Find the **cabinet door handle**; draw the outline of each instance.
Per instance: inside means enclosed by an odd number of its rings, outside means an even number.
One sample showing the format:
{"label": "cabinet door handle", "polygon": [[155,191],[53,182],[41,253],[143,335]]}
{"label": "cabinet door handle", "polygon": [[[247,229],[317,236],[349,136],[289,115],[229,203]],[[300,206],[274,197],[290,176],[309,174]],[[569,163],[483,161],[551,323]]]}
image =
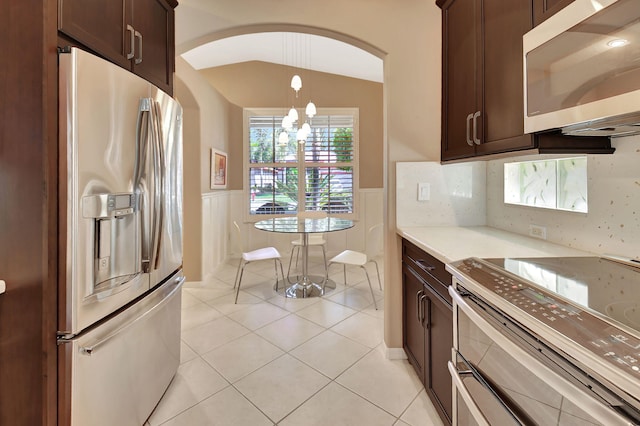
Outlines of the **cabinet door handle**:
{"label": "cabinet door handle", "polygon": [[480,115],[481,113],[482,112],[478,111],[473,114],[473,141],[476,145],[480,145],[481,142],[477,135],[477,119]]}
{"label": "cabinet door handle", "polygon": [[136,58],[135,59],[135,64],[139,64],[142,63],[143,59],[143,49],[142,51],[143,38],[141,33],[137,31],[135,31],[135,36],[138,40],[138,53]]}
{"label": "cabinet door handle", "polygon": [[422,322],[421,303],[421,299],[420,295],[424,293],[423,290],[419,290],[416,295],[416,301],[417,315],[417,319],[420,324]]}
{"label": "cabinet door handle", "polygon": [[[430,326],[430,305],[429,300],[427,294],[423,294],[420,298],[420,303],[422,306],[422,321],[420,322],[424,322],[425,318],[428,319],[424,327],[428,329]],[[426,298],[427,301],[426,306],[427,304],[428,311],[427,315],[425,315],[424,302]]]}
{"label": "cabinet door handle", "polygon": [[126,59],[130,60],[134,58],[135,52],[135,34],[134,36],[135,31],[133,27],[131,25],[127,25],[126,29],[129,33],[130,35],[130,50],[128,54],[127,52]]}
{"label": "cabinet door handle", "polygon": [[470,137],[470,128],[471,120],[474,114],[469,114],[466,119],[466,141],[469,146],[473,146],[473,142]]}

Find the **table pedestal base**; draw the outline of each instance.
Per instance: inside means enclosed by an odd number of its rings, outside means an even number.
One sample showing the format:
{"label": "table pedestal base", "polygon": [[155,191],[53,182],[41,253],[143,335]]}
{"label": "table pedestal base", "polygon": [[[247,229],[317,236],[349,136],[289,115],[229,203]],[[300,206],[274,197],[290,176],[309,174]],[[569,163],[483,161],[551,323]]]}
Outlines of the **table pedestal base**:
{"label": "table pedestal base", "polygon": [[[308,276],[304,278],[300,277],[299,281],[292,284],[285,280],[284,285],[281,280],[278,283],[278,293],[284,295],[286,290],[286,297],[295,298],[319,297],[323,295],[323,290],[322,292],[324,276]],[[336,288],[336,282],[328,278],[325,287],[324,295],[328,294]]]}

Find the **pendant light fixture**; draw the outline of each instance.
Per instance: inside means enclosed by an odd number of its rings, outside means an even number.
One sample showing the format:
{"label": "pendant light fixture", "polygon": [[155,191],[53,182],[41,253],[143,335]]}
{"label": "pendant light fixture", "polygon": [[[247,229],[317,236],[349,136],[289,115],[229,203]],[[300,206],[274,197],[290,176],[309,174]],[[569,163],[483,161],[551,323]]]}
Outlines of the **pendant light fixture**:
{"label": "pendant light fixture", "polygon": [[[296,139],[301,145],[305,143],[311,132],[310,120],[317,114],[316,106],[313,102],[309,101],[306,106],[305,111],[306,118],[304,123],[299,123],[299,114],[294,105],[289,109],[288,114],[283,117],[281,126],[283,130],[278,137],[279,144],[284,145],[289,142],[289,134],[295,131]],[[291,79],[290,86],[295,92],[296,100],[303,85],[302,80],[299,74],[294,74]],[[286,50],[286,39],[283,39],[284,52]],[[298,38],[298,47],[304,49]],[[307,48],[308,48],[308,36],[305,36]],[[285,59],[284,64],[289,65]]]}
{"label": "pendant light fixture", "polygon": [[308,117],[311,118],[316,115],[316,107],[314,103],[310,101],[307,105],[306,108],[305,112]]}
{"label": "pendant light fixture", "polygon": [[299,90],[302,88],[302,81],[300,76],[296,74],[296,75],[293,76],[291,82],[291,87],[296,93],[296,98],[298,95]]}
{"label": "pendant light fixture", "polygon": [[292,107],[289,111],[288,116],[294,124],[298,119],[298,113],[296,109]]}

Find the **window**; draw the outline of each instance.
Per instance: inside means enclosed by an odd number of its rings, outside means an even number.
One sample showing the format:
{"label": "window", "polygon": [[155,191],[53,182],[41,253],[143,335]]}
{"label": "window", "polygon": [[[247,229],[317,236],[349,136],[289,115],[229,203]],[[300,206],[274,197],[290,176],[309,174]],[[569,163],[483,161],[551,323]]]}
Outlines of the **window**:
{"label": "window", "polygon": [[504,163],[504,203],[578,212],[588,213],[587,192],[587,157],[577,157],[575,158],[557,159],[511,163]]}
{"label": "window", "polygon": [[355,196],[357,188],[358,109],[320,109],[310,122],[311,131],[305,143],[297,143],[294,131],[290,132],[287,143],[279,143],[283,113],[282,109],[258,110],[245,110],[245,191],[250,217],[259,218],[255,215],[291,215],[306,211],[324,211],[330,214],[352,216],[356,215]]}

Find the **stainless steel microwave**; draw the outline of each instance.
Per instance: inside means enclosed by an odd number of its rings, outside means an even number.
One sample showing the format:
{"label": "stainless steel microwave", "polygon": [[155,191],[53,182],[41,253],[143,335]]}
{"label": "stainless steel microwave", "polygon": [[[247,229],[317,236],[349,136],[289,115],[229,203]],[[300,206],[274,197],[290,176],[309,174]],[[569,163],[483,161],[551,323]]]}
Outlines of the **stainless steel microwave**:
{"label": "stainless steel microwave", "polygon": [[563,134],[593,136],[623,136],[640,133],[640,0],[576,0],[569,5],[527,33],[523,37],[524,75],[524,128],[526,133],[562,129]]}

